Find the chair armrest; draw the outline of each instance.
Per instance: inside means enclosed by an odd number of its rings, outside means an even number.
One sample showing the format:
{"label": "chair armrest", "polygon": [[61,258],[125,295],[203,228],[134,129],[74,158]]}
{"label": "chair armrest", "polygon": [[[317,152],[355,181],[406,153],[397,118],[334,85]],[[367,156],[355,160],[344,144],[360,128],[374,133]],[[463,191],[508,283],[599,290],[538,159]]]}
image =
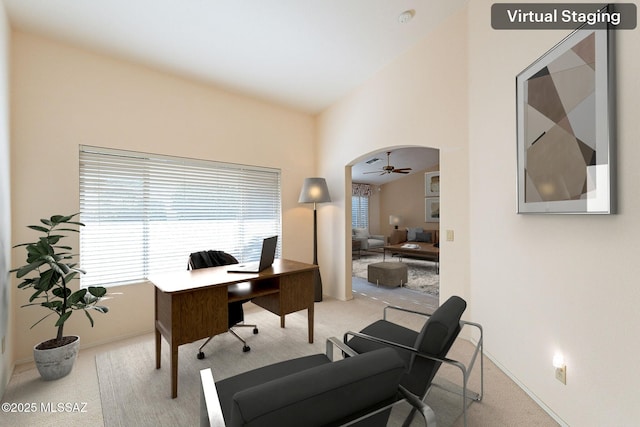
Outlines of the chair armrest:
{"label": "chair armrest", "polygon": [[395,310],[418,315],[420,316],[429,317],[433,314],[431,313],[426,313],[413,310],[397,306],[387,305],[386,305],[383,310],[383,320],[387,320],[387,310]]}
{"label": "chair armrest", "polygon": [[386,236],[382,235],[370,235],[369,238],[372,239],[385,241],[386,240]]}
{"label": "chair armrest", "polygon": [[358,353],[341,341],[336,337],[329,337],[326,342],[326,356],[332,361],[334,361],[334,346],[336,347],[348,356],[356,356]]}
{"label": "chair armrest", "polygon": [[465,365],[455,360],[444,357],[442,358],[437,357],[430,354],[422,353],[416,348],[393,342],[358,332],[349,331],[344,334],[344,340],[345,345],[348,340],[348,336],[356,337],[372,341],[381,344],[408,351],[416,355],[416,356],[432,360],[455,366],[461,370],[466,380],[467,370]]}
{"label": "chair armrest", "polygon": [[418,397],[407,390],[403,386],[399,386],[399,392],[402,397],[421,414],[425,421],[425,426],[436,426],[436,417],[434,411]]}
{"label": "chair armrest", "polygon": [[200,420],[200,427],[225,427],[225,423],[213,376],[210,368],[200,370],[201,386]]}

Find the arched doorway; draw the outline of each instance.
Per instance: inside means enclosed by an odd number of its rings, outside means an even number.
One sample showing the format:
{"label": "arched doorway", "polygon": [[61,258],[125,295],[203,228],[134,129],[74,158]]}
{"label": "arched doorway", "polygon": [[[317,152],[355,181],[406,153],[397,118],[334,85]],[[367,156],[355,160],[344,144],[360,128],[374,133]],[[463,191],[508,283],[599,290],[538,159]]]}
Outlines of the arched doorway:
{"label": "arched doorway", "polygon": [[427,259],[407,257],[401,258],[396,254],[385,252],[383,247],[393,243],[400,243],[398,239],[407,239],[408,232],[413,232],[410,238],[415,239],[415,233],[419,231],[423,237],[430,234],[434,244],[439,240],[439,197],[426,192],[427,176],[433,184],[439,182],[440,154],[438,149],[419,146],[393,146],[365,153],[346,165],[345,211],[346,229],[351,229],[351,244],[347,243],[346,259],[346,271],[347,295],[352,295],[353,286],[367,283],[367,264],[385,261],[401,261],[409,266],[408,281],[402,285],[437,296],[439,291],[438,263]]}

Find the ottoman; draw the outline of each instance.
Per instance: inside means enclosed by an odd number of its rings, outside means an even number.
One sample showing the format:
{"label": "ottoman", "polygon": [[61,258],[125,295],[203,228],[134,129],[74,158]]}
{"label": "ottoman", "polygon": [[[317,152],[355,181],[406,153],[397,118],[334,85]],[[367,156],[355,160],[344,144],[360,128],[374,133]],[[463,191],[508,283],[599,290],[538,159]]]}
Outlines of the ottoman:
{"label": "ottoman", "polygon": [[378,285],[382,284],[383,285],[395,287],[401,286],[408,281],[408,270],[406,264],[399,262],[380,262],[376,263],[368,264],[368,276],[367,278],[368,282]]}

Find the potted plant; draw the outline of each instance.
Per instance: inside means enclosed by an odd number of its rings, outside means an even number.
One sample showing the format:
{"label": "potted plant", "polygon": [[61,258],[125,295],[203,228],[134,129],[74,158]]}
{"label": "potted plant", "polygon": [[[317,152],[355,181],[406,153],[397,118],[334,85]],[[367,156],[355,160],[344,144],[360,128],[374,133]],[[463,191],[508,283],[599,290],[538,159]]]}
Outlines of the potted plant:
{"label": "potted plant", "polygon": [[74,226],[82,227],[82,223],[73,220],[77,213],[69,216],[55,215],[41,221],[42,225],[29,225],[28,228],[42,233],[36,242],[19,244],[13,247],[26,247],[26,264],[10,271],[16,273],[16,277],[23,280],[17,286],[21,289],[29,289],[33,291],[28,304],[21,306],[40,306],[52,311],[35,323],[31,328],[50,316],[55,315],[57,331],[56,337],[40,343],[34,347],[34,358],[42,379],[51,380],[66,376],[71,370],[75,361],[79,346],[79,336],[64,336],[64,325],[75,310],[83,310],[93,328],[94,322],[89,310],[95,310],[101,313],[108,313],[108,308],[97,304],[106,294],[105,287],[94,287],[82,288],[74,292],[68,287],[69,282],[79,274],[84,274],[83,270],[79,269],[73,259],[76,255],[71,253],[72,248],[59,244],[66,236],[64,232],[80,232]]}

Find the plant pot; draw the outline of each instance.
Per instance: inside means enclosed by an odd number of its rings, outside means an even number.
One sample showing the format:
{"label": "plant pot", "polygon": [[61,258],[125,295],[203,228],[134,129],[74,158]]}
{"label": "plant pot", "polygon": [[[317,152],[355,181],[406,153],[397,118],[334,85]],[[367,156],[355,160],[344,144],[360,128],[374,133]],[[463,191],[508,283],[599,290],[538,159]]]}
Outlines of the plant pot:
{"label": "plant pot", "polygon": [[80,340],[79,336],[62,337],[67,338],[72,341],[59,347],[44,349],[38,349],[44,342],[33,347],[34,359],[38,370],[42,378],[47,381],[61,378],[69,374],[72,369],[78,353]]}

